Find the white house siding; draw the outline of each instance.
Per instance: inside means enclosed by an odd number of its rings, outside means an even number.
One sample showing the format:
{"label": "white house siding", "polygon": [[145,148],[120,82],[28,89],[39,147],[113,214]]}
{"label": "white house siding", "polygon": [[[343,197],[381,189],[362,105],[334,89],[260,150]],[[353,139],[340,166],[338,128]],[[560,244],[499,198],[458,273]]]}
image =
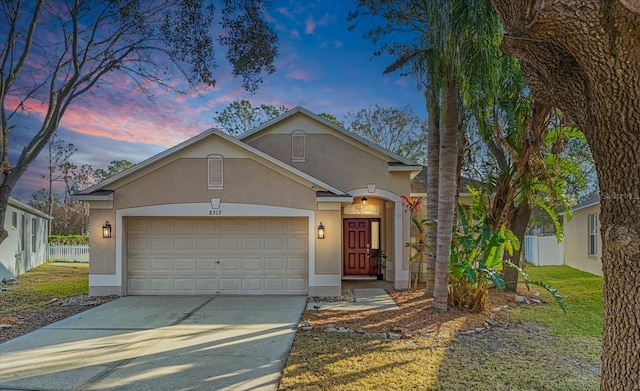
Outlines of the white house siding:
{"label": "white house siding", "polygon": [[10,198],[5,218],[4,226],[10,235],[0,245],[0,280],[17,276],[43,263],[46,259],[48,226],[51,217],[13,198]]}

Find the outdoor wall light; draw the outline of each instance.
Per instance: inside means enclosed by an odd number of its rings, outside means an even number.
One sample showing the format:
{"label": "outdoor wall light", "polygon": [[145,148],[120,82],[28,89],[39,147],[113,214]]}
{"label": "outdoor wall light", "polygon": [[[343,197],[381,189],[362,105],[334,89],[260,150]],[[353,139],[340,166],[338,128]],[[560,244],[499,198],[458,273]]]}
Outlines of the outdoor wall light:
{"label": "outdoor wall light", "polygon": [[368,201],[369,200],[365,197],[364,196],[361,200],[362,206],[366,206]]}
{"label": "outdoor wall light", "polygon": [[318,233],[318,239],[324,239],[325,237],[325,228],[321,221],[317,229]]}
{"label": "outdoor wall light", "polygon": [[103,226],[102,225],[103,238],[111,238],[111,225],[107,220]]}

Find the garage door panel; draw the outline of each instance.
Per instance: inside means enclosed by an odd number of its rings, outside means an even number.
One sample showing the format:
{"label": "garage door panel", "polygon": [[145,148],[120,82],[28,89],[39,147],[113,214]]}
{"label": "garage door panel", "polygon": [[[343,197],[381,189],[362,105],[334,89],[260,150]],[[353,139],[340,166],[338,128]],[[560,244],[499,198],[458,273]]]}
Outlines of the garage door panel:
{"label": "garage door panel", "polygon": [[195,272],[196,270],[196,260],[194,259],[175,259],[174,266],[174,270],[178,272]]}
{"label": "garage door panel", "polygon": [[236,219],[222,220],[222,219],[217,221],[219,221],[219,231],[224,232],[236,232],[240,231],[240,220]]}
{"label": "garage door panel", "polygon": [[173,227],[172,221],[174,220],[170,219],[162,219],[157,218],[155,219],[151,219],[150,230],[152,232],[171,232],[173,231],[172,227]]}
{"label": "garage door panel", "polygon": [[222,251],[237,251],[241,250],[241,243],[240,239],[236,238],[220,238],[219,241],[219,250]]}
{"label": "garage door panel", "polygon": [[197,271],[215,271],[217,268],[217,260],[213,259],[197,259],[196,261],[197,267]]}
{"label": "garage door panel", "polygon": [[214,232],[219,231],[219,227],[218,220],[210,219],[199,219],[201,220],[196,220],[196,230],[199,232]]}
{"label": "garage door panel", "polygon": [[243,219],[241,222],[241,231],[244,232],[263,232],[264,230],[264,225],[263,220],[253,219]]}
{"label": "garage door panel", "polygon": [[173,241],[173,246],[174,250],[179,251],[187,251],[191,252],[195,250],[196,248],[196,242],[195,238],[175,238]]}
{"label": "garage door panel", "polygon": [[264,247],[264,240],[261,238],[246,238],[242,239],[242,250],[245,251],[261,251]]}
{"label": "garage door panel", "polygon": [[200,237],[196,239],[196,250],[201,251],[214,251],[218,250],[219,246],[218,245],[218,238]]}
{"label": "garage door panel", "polygon": [[308,287],[308,259],[307,218],[166,218],[128,218],[127,263],[127,284],[128,294],[253,294],[306,294]]}
{"label": "garage door panel", "polygon": [[240,271],[241,269],[241,264],[242,260],[240,259],[229,259],[221,258],[218,262],[218,269],[220,272],[233,271]]}
{"label": "garage door panel", "polygon": [[286,260],[281,258],[277,259],[265,259],[265,272],[276,272],[285,271],[286,269]]}
{"label": "garage door panel", "polygon": [[242,259],[242,270],[244,271],[253,272],[262,271],[263,269],[263,260],[260,258],[256,258],[254,259]]}
{"label": "garage door panel", "polygon": [[128,266],[129,264],[128,270],[131,272],[137,272],[135,271],[145,272],[151,270],[151,260],[147,258],[142,258],[132,257],[130,256],[128,260]]}
{"label": "garage door panel", "polygon": [[288,237],[286,243],[286,250],[289,251],[306,251],[307,249],[307,242],[306,238],[300,237]]}
{"label": "garage door panel", "polygon": [[150,243],[150,250],[154,252],[158,252],[169,251],[173,248],[171,248],[172,242],[172,238],[169,236],[164,236],[162,237],[157,237],[151,238]]}
{"label": "garage door panel", "polygon": [[291,258],[286,260],[286,266],[287,270],[294,271],[306,271],[307,269],[307,260],[302,258]]}
{"label": "garage door panel", "polygon": [[127,245],[129,252],[138,251],[148,251],[151,247],[151,242],[150,238],[146,237],[134,236],[130,235],[128,238]]}
{"label": "garage door panel", "polygon": [[307,233],[308,228],[307,221],[302,219],[293,219],[289,220],[285,220],[288,232],[293,233],[304,235],[308,234]]}
{"label": "garage door panel", "polygon": [[173,271],[173,267],[174,261],[173,259],[161,258],[157,258],[157,257],[151,259],[151,271],[154,272],[168,272]]}

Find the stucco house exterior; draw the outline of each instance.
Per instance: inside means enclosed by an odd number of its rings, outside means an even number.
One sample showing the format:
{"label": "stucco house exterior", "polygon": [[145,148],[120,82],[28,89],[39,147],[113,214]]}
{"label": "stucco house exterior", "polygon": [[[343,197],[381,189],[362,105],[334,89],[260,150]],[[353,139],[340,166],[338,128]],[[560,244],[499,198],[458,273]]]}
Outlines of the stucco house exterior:
{"label": "stucco house exterior", "polygon": [[409,250],[405,245],[410,239],[410,216],[404,212],[401,196],[411,194],[411,179],[421,171],[422,167],[368,141],[300,107],[295,108],[236,139],[214,129],[206,131],[78,194],[73,198],[90,203],[91,256],[89,282],[91,295],[240,294],[283,294],[340,295],[342,279],[373,276],[377,273],[374,254],[383,249],[388,255],[384,278],[405,289],[409,279]]}
{"label": "stucco house exterior", "polygon": [[600,197],[598,193],[594,193],[582,202],[576,205],[572,210],[572,217],[570,221],[564,221],[564,264],[571,267],[597,275],[602,276],[602,265],[601,261],[602,251],[602,244],[599,219],[600,213]]}
{"label": "stucco house exterior", "polygon": [[0,280],[15,277],[45,262],[47,251],[47,241],[48,225],[52,217],[10,196],[4,222],[4,226],[9,235],[0,246]]}

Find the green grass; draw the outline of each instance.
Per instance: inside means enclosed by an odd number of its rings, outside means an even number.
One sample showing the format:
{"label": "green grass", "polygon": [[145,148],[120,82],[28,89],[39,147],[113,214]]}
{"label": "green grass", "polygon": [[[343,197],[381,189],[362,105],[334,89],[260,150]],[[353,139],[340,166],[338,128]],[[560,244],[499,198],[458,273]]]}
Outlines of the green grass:
{"label": "green grass", "polygon": [[[543,311],[536,307],[525,307],[512,312],[513,317],[520,320],[538,322],[549,327],[554,335],[566,337],[590,337],[601,338],[603,323],[603,278],[565,266],[528,266],[526,270],[532,280],[541,280],[555,288],[560,292],[567,307],[567,315],[556,305],[546,305]],[[531,286],[532,291],[537,290],[542,291],[543,298],[550,303],[556,303],[552,297],[538,287]]]}
{"label": "green grass", "polygon": [[0,315],[12,313],[17,311],[36,310],[47,305],[48,301],[54,298],[60,299],[88,293],[88,264],[70,263],[57,263],[45,262],[45,263],[19,276],[17,285],[9,286],[9,291],[0,294]]}

